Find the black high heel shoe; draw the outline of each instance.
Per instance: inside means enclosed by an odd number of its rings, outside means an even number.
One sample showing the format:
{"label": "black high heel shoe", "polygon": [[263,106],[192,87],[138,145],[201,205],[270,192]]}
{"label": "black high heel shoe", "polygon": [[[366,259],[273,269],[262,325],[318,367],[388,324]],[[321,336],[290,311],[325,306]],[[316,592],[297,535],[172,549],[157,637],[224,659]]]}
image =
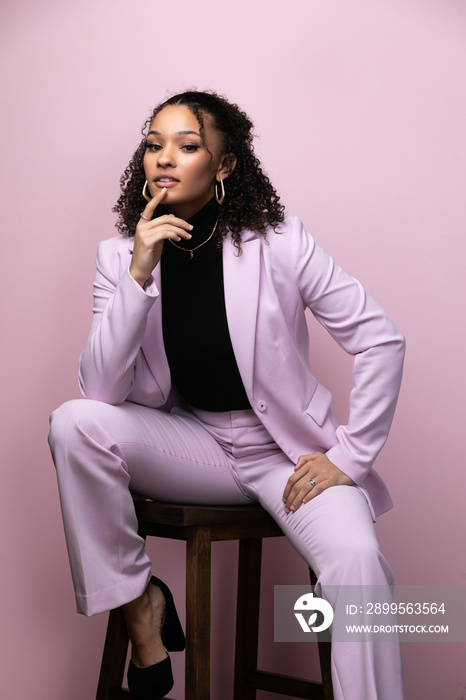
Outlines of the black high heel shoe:
{"label": "black high heel shoe", "polygon": [[[172,689],[174,682],[170,658],[168,654],[161,662],[145,668],[138,668],[130,660],[127,677],[129,690],[135,700],[158,700],[166,695]],[[164,596],[166,606],[164,619],[161,632],[162,641],[167,651],[182,651],[185,647],[185,637],[176,609],[171,591],[158,577],[152,576],[150,583],[160,588]]]}

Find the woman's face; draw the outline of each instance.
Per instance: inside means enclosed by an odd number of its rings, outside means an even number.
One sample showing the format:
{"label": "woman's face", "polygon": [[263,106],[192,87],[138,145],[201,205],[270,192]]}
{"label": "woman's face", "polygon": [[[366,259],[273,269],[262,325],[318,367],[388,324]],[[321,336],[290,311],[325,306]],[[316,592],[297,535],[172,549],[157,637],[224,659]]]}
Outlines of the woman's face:
{"label": "woman's face", "polygon": [[200,135],[200,126],[195,116],[187,106],[167,106],[158,113],[151,123],[147,139],[147,143],[143,164],[150,194],[154,196],[166,186],[167,191],[163,201],[168,210],[181,218],[187,219],[201,209],[213,196],[217,171],[224,179],[228,173],[223,168],[224,157],[222,153],[221,135],[213,127],[209,114],[204,116],[204,145]]}

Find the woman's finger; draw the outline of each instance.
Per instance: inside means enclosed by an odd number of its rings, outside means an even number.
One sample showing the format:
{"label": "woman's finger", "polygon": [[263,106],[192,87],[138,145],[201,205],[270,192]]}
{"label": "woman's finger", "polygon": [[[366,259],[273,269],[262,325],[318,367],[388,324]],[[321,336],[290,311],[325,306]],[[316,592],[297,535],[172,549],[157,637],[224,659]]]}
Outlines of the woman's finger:
{"label": "woman's finger", "polygon": [[302,505],[307,503],[321,493],[327,488],[333,485],[332,481],[324,477],[316,475],[316,478],[309,479],[308,476],[299,482],[299,490],[294,492],[292,491],[285,505],[285,513],[294,512]]}
{"label": "woman's finger", "polygon": [[148,226],[152,230],[156,231],[158,227],[167,227],[171,228],[174,227],[178,230],[184,233],[186,232],[190,232],[193,228],[192,224],[189,223],[183,219],[177,217],[172,214],[168,214],[157,217],[150,222],[150,226],[146,224],[146,231]]}
{"label": "woman's finger", "polygon": [[144,241],[144,245],[150,247],[168,238],[178,241],[182,238],[186,240],[191,240],[192,236],[189,230],[186,230],[180,226],[169,223],[165,223],[147,228],[140,234],[140,238]]}
{"label": "woman's finger", "polygon": [[157,207],[166,195],[167,189],[168,188],[164,188],[154,196],[147,204],[144,209],[141,213],[141,218],[147,221],[150,221]]}
{"label": "woman's finger", "polygon": [[307,455],[303,456],[300,456],[296,465],[294,469],[294,472],[289,479],[286,485],[283,496],[283,500],[286,501],[289,497],[290,493],[292,489],[299,480],[308,473],[309,469],[308,463],[310,462],[310,458],[314,455]]}
{"label": "woman's finger", "polygon": [[315,487],[317,483],[317,477],[313,480],[315,484],[311,484],[311,479],[308,472],[302,476],[296,482],[295,475],[291,476],[287,486],[287,495],[284,497],[285,511],[296,509],[292,507],[301,503],[304,498],[308,496]]}
{"label": "woman's finger", "polygon": [[295,467],[295,471],[296,471],[306,464],[308,462],[313,461],[317,459],[321,456],[322,456],[322,453],[310,453],[312,454],[303,455],[299,457],[297,463]]}

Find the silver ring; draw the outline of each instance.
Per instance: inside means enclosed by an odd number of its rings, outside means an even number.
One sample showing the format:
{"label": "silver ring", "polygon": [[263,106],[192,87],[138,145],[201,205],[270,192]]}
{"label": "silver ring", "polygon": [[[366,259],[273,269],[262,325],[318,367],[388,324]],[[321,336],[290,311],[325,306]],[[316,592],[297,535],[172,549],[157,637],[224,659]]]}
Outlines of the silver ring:
{"label": "silver ring", "polygon": [[315,487],[316,485],[316,483],[313,478],[312,480],[311,478],[310,483],[313,486],[311,487]]}
{"label": "silver ring", "polygon": [[144,216],[143,213],[140,213],[140,217],[145,220],[148,221],[152,220],[151,219]]}

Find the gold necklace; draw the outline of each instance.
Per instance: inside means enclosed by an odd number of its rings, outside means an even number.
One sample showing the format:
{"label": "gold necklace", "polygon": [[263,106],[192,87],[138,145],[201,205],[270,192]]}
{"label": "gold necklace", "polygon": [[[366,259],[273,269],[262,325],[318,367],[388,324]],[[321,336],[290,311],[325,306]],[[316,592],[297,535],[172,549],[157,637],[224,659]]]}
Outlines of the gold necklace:
{"label": "gold necklace", "polygon": [[179,249],[189,253],[190,255],[190,260],[192,260],[194,251],[198,249],[208,242],[213,236],[217,227],[218,221],[218,217],[211,233],[207,239],[197,246],[191,249],[184,248],[178,245],[170,238],[168,239],[172,245]]}

